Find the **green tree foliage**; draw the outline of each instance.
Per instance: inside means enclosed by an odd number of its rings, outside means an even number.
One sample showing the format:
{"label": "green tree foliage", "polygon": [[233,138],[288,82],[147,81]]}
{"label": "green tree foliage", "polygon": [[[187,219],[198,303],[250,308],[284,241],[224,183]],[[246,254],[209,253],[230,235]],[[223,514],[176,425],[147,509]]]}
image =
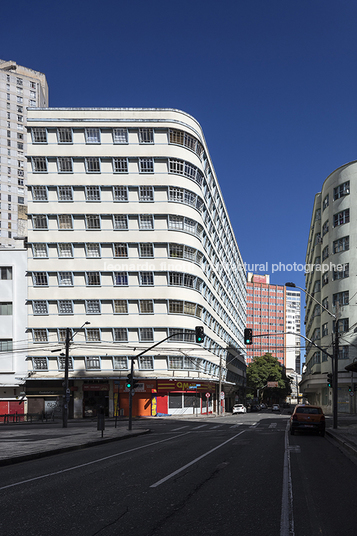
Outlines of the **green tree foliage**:
{"label": "green tree foliage", "polygon": [[[247,378],[247,386],[255,391],[259,389],[260,398],[266,397],[278,399],[284,399],[291,393],[290,380],[287,378],[284,367],[282,367],[277,358],[273,357],[270,353],[266,353],[262,357],[254,358],[253,362],[248,365],[246,374]],[[267,382],[278,382],[278,388],[266,388]]]}

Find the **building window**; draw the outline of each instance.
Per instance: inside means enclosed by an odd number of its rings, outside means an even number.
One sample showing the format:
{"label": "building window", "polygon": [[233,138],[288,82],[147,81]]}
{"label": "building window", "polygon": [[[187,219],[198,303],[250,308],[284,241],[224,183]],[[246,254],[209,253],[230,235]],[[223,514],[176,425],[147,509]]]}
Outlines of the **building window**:
{"label": "building window", "polygon": [[85,157],[85,162],[86,172],[89,173],[100,173],[100,159],[96,157],[87,157],[86,159]]}
{"label": "building window", "polygon": [[[57,359],[58,366],[58,370],[65,370],[66,362],[66,358],[61,356],[58,356]],[[68,359],[68,368],[69,370],[73,370],[73,359],[74,358],[70,357]]]}
{"label": "building window", "polygon": [[327,297],[322,300],[322,305],[325,310],[328,310],[328,299]]}
{"label": "building window", "polygon": [[47,217],[48,216],[39,214],[40,215],[33,215],[32,217],[33,229],[36,230],[47,230],[48,228],[48,222]]}
{"label": "building window", "polygon": [[114,128],[113,131],[113,143],[116,144],[127,144],[128,142],[128,132],[126,128]]}
{"label": "building window", "polygon": [[100,300],[94,299],[96,300],[87,300],[85,301],[86,311],[87,314],[99,314],[101,313],[101,309]]}
{"label": "building window", "polygon": [[58,253],[58,257],[61,258],[73,258],[73,247],[71,243],[58,243],[57,245]]}
{"label": "building window", "polygon": [[44,157],[32,157],[32,169],[34,173],[47,173],[47,159]]}
{"label": "building window", "polygon": [[85,329],[86,337],[86,342],[100,342],[101,340],[101,335],[100,328],[87,328]]}
{"label": "building window", "polygon": [[127,272],[114,272],[113,276],[114,280],[114,286],[128,286],[128,276]]}
{"label": "building window", "polygon": [[128,173],[128,159],[126,158],[113,158],[113,172],[116,173]]}
{"label": "building window", "polygon": [[323,212],[329,205],[329,194],[327,194],[323,201]]}
{"label": "building window", "polygon": [[152,272],[139,272],[139,277],[140,285],[143,286],[153,286],[154,284],[154,276]]}
{"label": "building window", "polygon": [[329,279],[328,274],[328,272],[326,272],[322,274],[321,283],[322,281],[322,287],[323,287],[327,284],[328,284]]}
{"label": "building window", "polygon": [[336,200],[340,198],[349,194],[350,192],[350,181],[346,181],[346,182],[334,188],[334,200]]}
{"label": "building window", "polygon": [[113,328],[113,341],[116,342],[127,342],[128,340],[128,333],[126,328]]}
{"label": "building window", "polygon": [[33,342],[36,343],[48,342],[48,336],[47,329],[33,329],[32,332],[33,338]]}
{"label": "building window", "polygon": [[140,342],[150,342],[154,341],[154,337],[153,328],[139,328],[139,338]]}
{"label": "building window", "polygon": [[45,144],[47,143],[47,129],[45,128],[39,127],[37,128],[32,128],[32,141],[35,145],[36,144],[40,143]]}
{"label": "building window", "polygon": [[154,201],[154,191],[152,186],[139,186],[139,201],[151,202]]}
{"label": "building window", "polygon": [[32,189],[32,195],[33,201],[48,201],[48,194],[47,187],[45,186],[33,186]]}
{"label": "building window", "polygon": [[128,364],[128,358],[125,356],[113,356],[113,369],[116,370],[127,370],[129,369]]}
{"label": "building window", "polygon": [[85,360],[86,370],[100,370],[101,368],[101,366],[100,357],[92,356],[90,357],[86,357]]}
{"label": "building window", "polygon": [[127,314],[128,312],[128,307],[127,300],[114,300],[113,303],[113,310],[114,314]]}
{"label": "building window", "polygon": [[86,128],[85,131],[85,135],[86,143],[89,144],[99,144],[101,143],[100,136],[100,129],[98,128]]}
{"label": "building window", "polygon": [[323,262],[327,257],[328,259],[329,254],[328,247],[327,245],[322,251],[322,258]]}
{"label": "building window", "polygon": [[328,334],[328,323],[324,323],[322,326],[322,337],[327,336]]}
{"label": "building window", "polygon": [[154,171],[154,165],[153,158],[139,158],[139,169],[140,173],[153,173]]}
{"label": "building window", "polygon": [[183,301],[179,300],[169,300],[169,313],[172,314],[183,314]]}
{"label": "building window", "polygon": [[127,244],[123,243],[121,243],[115,244],[117,243],[113,244],[113,256],[116,257],[127,258],[128,256],[128,248]]}
{"label": "building window", "polygon": [[193,151],[201,158],[203,153],[203,148],[200,142],[190,135],[183,131],[170,129],[169,132],[169,144],[175,144],[183,146]]}
{"label": "building window", "polygon": [[13,343],[12,339],[0,339],[0,351],[12,351],[13,349]]}
{"label": "building window", "polygon": [[73,224],[72,215],[70,214],[61,214],[63,215],[58,215],[58,229],[63,230],[73,230]]}
{"label": "building window", "polygon": [[333,280],[338,280],[343,279],[349,277],[349,263],[345,263],[337,266],[341,269],[339,269],[338,270],[336,266],[333,270]]}
{"label": "building window", "polygon": [[142,144],[153,144],[154,142],[153,133],[153,129],[149,128],[139,128],[139,143]]}
{"label": "building window", "polygon": [[[338,332],[341,333],[345,333],[349,331],[349,319],[347,318],[342,318],[338,320]],[[334,319],[333,324],[333,332],[335,333],[336,328],[335,323],[336,322]]]}
{"label": "building window", "polygon": [[139,229],[142,230],[150,230],[154,229],[153,216],[150,214],[143,214],[139,215]]}
{"label": "building window", "polygon": [[12,280],[12,267],[0,267],[0,280]]}
{"label": "building window", "polygon": [[339,349],[339,354],[338,359],[349,359],[349,346],[340,346]]}
{"label": "building window", "polygon": [[153,300],[139,300],[139,312],[142,314],[152,314],[154,313],[154,309]]}
{"label": "building window", "polygon": [[13,313],[13,307],[12,302],[0,302],[0,316],[11,316]]}
{"label": "building window", "polygon": [[114,230],[128,230],[128,219],[127,215],[118,214],[114,214],[113,217],[113,226]]}
{"label": "building window", "polygon": [[338,213],[333,215],[334,227],[336,227],[342,225],[349,222],[350,221],[350,217],[349,208]]}
{"label": "building window", "polygon": [[48,370],[48,362],[46,357],[42,358],[40,357],[36,357],[38,358],[32,358],[33,371],[34,370]]}
{"label": "building window", "polygon": [[36,258],[48,258],[48,251],[47,244],[43,243],[33,243],[32,245],[32,249],[33,257]]}
{"label": "building window", "polygon": [[95,214],[85,215],[86,230],[100,230],[101,226],[100,215]]}
{"label": "building window", "polygon": [[35,300],[32,302],[33,314],[36,315],[47,315],[48,313],[48,305],[46,300]]}
{"label": "building window", "polygon": [[128,201],[128,191],[127,186],[114,186],[113,189],[113,200],[119,202],[123,202]]}
{"label": "building window", "polygon": [[72,144],[73,142],[72,128],[60,128],[58,129],[57,130],[57,139],[59,144]]}
{"label": "building window", "polygon": [[69,202],[73,201],[73,190],[72,186],[59,186],[57,190],[58,200],[61,201],[65,202]]}
{"label": "building window", "polygon": [[86,275],[86,285],[89,286],[100,286],[101,284],[100,272],[87,272]]}
{"label": "building window", "polygon": [[100,244],[98,243],[88,243],[85,245],[86,253],[86,257],[89,258],[100,258],[101,256],[101,251]]}
{"label": "building window", "polygon": [[172,173],[182,175],[197,182],[201,186],[203,181],[203,176],[201,171],[195,166],[185,161],[174,159],[169,159],[169,173]]}
{"label": "building window", "polygon": [[154,357],[152,356],[142,356],[140,357],[139,358],[139,369],[142,370],[154,370]]}
{"label": "building window", "polygon": [[346,291],[342,292],[338,292],[340,293],[333,294],[333,306],[335,307],[338,302],[339,304],[339,306],[348,305],[349,301],[349,291]]}
{"label": "building window", "polygon": [[153,258],[154,256],[154,251],[153,244],[149,243],[140,243],[139,246],[139,254],[140,258]]}
{"label": "building window", "polygon": [[24,205],[24,197],[18,197],[18,204]]}
{"label": "building window", "polygon": [[37,287],[38,286],[48,286],[48,274],[45,272],[33,272],[32,276],[33,278],[33,285]]}
{"label": "building window", "polygon": [[72,158],[68,157],[60,157],[57,159],[58,171],[60,173],[73,173],[73,165]]}
{"label": "building window", "polygon": [[347,237],[344,237],[334,241],[333,244],[333,252],[336,253],[349,250],[349,236],[345,236]]}
{"label": "building window", "polygon": [[326,236],[325,235],[329,230],[329,223],[327,219],[326,223],[325,221],[322,228],[322,236]]}
{"label": "building window", "polygon": [[98,186],[87,186],[86,185],[85,190],[86,201],[99,201],[101,200],[101,196],[100,187]]}
{"label": "building window", "polygon": [[73,302],[70,300],[59,300],[58,303],[58,312],[60,315],[64,315],[73,314]]}
{"label": "building window", "polygon": [[73,276],[72,272],[68,272],[60,271],[62,272],[58,272],[58,285],[61,286],[73,286]]}

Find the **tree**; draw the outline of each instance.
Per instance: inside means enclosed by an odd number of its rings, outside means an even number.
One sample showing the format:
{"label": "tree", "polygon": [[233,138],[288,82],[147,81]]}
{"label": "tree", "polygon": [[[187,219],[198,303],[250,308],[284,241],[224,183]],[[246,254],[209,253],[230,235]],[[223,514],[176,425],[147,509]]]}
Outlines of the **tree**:
{"label": "tree", "polygon": [[[286,375],[285,368],[281,365],[276,357],[273,357],[269,352],[257,358],[254,358],[253,362],[248,365],[246,374],[247,378],[247,387],[259,392],[260,397],[278,399],[284,399],[291,393],[290,380]],[[274,388],[267,388],[267,382],[278,382],[278,387]]]}

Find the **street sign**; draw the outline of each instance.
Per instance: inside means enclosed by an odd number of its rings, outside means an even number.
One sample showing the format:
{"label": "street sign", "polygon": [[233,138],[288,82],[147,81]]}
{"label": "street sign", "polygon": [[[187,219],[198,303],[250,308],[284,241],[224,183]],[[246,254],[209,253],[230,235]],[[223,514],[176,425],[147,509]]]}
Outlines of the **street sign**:
{"label": "street sign", "polygon": [[206,398],[209,398],[210,397],[210,393],[206,393],[205,397],[206,395]]}
{"label": "street sign", "polygon": [[221,400],[224,400],[225,396],[225,393],[223,392],[221,392],[220,395]]}
{"label": "street sign", "polygon": [[272,381],[271,382],[267,382],[267,387],[270,388],[277,388],[278,386],[278,382]]}

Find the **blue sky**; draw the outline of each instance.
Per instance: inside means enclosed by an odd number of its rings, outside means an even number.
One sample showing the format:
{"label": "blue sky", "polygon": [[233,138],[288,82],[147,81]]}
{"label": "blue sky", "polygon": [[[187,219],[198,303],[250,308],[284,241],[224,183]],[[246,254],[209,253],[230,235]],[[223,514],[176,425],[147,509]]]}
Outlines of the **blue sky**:
{"label": "blue sky", "polygon": [[[303,264],[314,197],[325,179],[334,169],[356,158],[356,121],[357,41],[356,36],[357,4],[350,0],[222,0],[183,0],[177,3],[158,0],[101,0],[63,0],[59,2],[18,0],[3,6],[0,39],[1,57],[45,73],[50,87],[50,107],[170,107],[184,110],[194,116],[202,126],[243,259],[248,264],[267,264],[271,274],[273,264]],[[291,280],[304,287],[303,272],[276,272],[271,275],[271,282],[282,284]]]}

